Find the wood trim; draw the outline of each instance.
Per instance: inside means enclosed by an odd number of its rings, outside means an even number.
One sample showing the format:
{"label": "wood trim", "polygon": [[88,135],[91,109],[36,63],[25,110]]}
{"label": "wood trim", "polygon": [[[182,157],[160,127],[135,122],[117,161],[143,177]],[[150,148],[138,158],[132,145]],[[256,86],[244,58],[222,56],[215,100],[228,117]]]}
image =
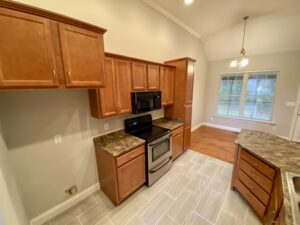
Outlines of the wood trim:
{"label": "wood trim", "polygon": [[105,57],[109,57],[121,59],[132,61],[143,63],[145,63],[155,65],[163,66],[173,68],[175,68],[175,66],[169,65],[164,65],[166,64],[151,61],[137,58],[132,57],[118,54],[107,52],[105,52]]}
{"label": "wood trim", "polygon": [[99,33],[104,34],[106,31],[106,29],[97,26],[66,16],[56,13],[43,9],[29,5],[12,1],[4,0],[0,0],[0,7],[12,9],[18,11],[40,16],[53,20],[67,24],[68,24],[79,27]]}
{"label": "wood trim", "polygon": [[194,62],[194,64],[197,60],[192,58],[186,57],[182,57],[184,58],[173,59],[175,60],[169,60],[164,62],[165,64],[170,63],[176,62],[179,61],[187,61]]}

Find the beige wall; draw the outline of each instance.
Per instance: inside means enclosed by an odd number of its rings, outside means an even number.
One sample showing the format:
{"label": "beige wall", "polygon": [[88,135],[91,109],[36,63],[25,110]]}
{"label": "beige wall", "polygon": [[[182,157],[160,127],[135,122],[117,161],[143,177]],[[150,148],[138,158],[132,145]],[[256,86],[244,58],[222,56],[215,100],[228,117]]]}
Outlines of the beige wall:
{"label": "beige wall", "polygon": [[292,120],[294,109],[294,107],[286,106],[286,102],[295,102],[297,97],[298,88],[300,84],[300,51],[295,51],[291,52],[286,52],[255,56],[249,56],[249,65],[244,71],[275,70],[280,70],[279,76],[277,81],[275,101],[274,104],[273,121],[277,124],[271,125],[262,123],[217,117],[213,117],[216,111],[217,98],[219,82],[219,75],[222,73],[235,72],[238,70],[229,68],[230,59],[226,60],[211,62],[208,65],[208,75],[206,83],[206,92],[205,115],[205,122],[229,127],[249,129],[256,129],[273,133],[280,136],[288,137]]}
{"label": "beige wall", "polygon": [[20,197],[13,173],[8,162],[8,150],[5,143],[4,144],[2,128],[0,122],[0,200],[1,198],[0,205],[0,225],[27,225],[29,221],[26,216],[24,210]]}
{"label": "beige wall", "polygon": [[[98,120],[90,117],[88,98],[86,90],[26,90],[22,91],[0,92],[0,118],[3,122],[3,129],[8,150],[9,161],[13,169],[28,218],[33,218],[48,209],[64,201],[64,190],[75,183],[81,191],[98,182],[92,138],[104,132],[103,127],[105,122],[110,122],[110,131],[123,128],[123,120],[129,116],[121,116],[110,119]],[[197,59],[194,93],[193,125],[200,123],[203,118],[203,102],[206,68],[206,61],[200,41],[138,0],[101,0],[80,1],[68,0],[63,1],[55,0],[40,1],[36,0],[24,0],[23,2],[54,11],[101,26],[109,30],[105,35],[105,47],[106,51],[162,62],[164,60],[187,56]],[[62,144],[54,144],[53,136],[57,134],[62,134],[63,140]],[[163,115],[162,111],[153,112],[154,118]]]}

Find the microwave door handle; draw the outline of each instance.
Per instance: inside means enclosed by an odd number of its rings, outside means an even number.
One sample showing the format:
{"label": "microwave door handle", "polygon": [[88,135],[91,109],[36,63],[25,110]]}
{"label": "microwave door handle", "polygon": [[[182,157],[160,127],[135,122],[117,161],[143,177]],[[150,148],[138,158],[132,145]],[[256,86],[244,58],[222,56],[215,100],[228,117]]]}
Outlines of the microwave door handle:
{"label": "microwave door handle", "polygon": [[151,173],[155,173],[156,172],[163,167],[172,160],[172,156],[170,157],[165,160],[160,163],[162,164],[160,164],[156,167],[149,171]]}

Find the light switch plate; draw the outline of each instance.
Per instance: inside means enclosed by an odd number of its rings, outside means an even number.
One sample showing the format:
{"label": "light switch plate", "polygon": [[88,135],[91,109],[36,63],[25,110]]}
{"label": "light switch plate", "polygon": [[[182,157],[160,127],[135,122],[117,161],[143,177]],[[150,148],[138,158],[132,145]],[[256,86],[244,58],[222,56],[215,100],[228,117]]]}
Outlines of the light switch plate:
{"label": "light switch plate", "polygon": [[110,126],[109,123],[105,123],[104,125],[104,129],[105,131],[109,130]]}
{"label": "light switch plate", "polygon": [[293,107],[295,107],[296,106],[296,102],[286,102],[286,106]]}
{"label": "light switch plate", "polygon": [[55,135],[54,138],[54,143],[57,144],[61,143],[62,141],[62,136],[60,135]]}

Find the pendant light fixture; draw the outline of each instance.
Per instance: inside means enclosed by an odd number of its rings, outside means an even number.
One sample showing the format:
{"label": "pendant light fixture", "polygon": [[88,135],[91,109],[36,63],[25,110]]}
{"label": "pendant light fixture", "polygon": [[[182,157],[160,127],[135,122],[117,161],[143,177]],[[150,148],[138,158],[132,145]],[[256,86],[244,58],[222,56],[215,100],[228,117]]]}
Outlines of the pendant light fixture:
{"label": "pendant light fixture", "polygon": [[244,22],[244,29],[242,43],[242,49],[241,49],[239,58],[231,61],[230,66],[230,67],[235,68],[235,67],[242,68],[247,66],[249,62],[248,58],[247,58],[245,49],[244,48],[245,34],[246,30],[246,26],[247,20],[249,17],[247,16],[243,18]]}

